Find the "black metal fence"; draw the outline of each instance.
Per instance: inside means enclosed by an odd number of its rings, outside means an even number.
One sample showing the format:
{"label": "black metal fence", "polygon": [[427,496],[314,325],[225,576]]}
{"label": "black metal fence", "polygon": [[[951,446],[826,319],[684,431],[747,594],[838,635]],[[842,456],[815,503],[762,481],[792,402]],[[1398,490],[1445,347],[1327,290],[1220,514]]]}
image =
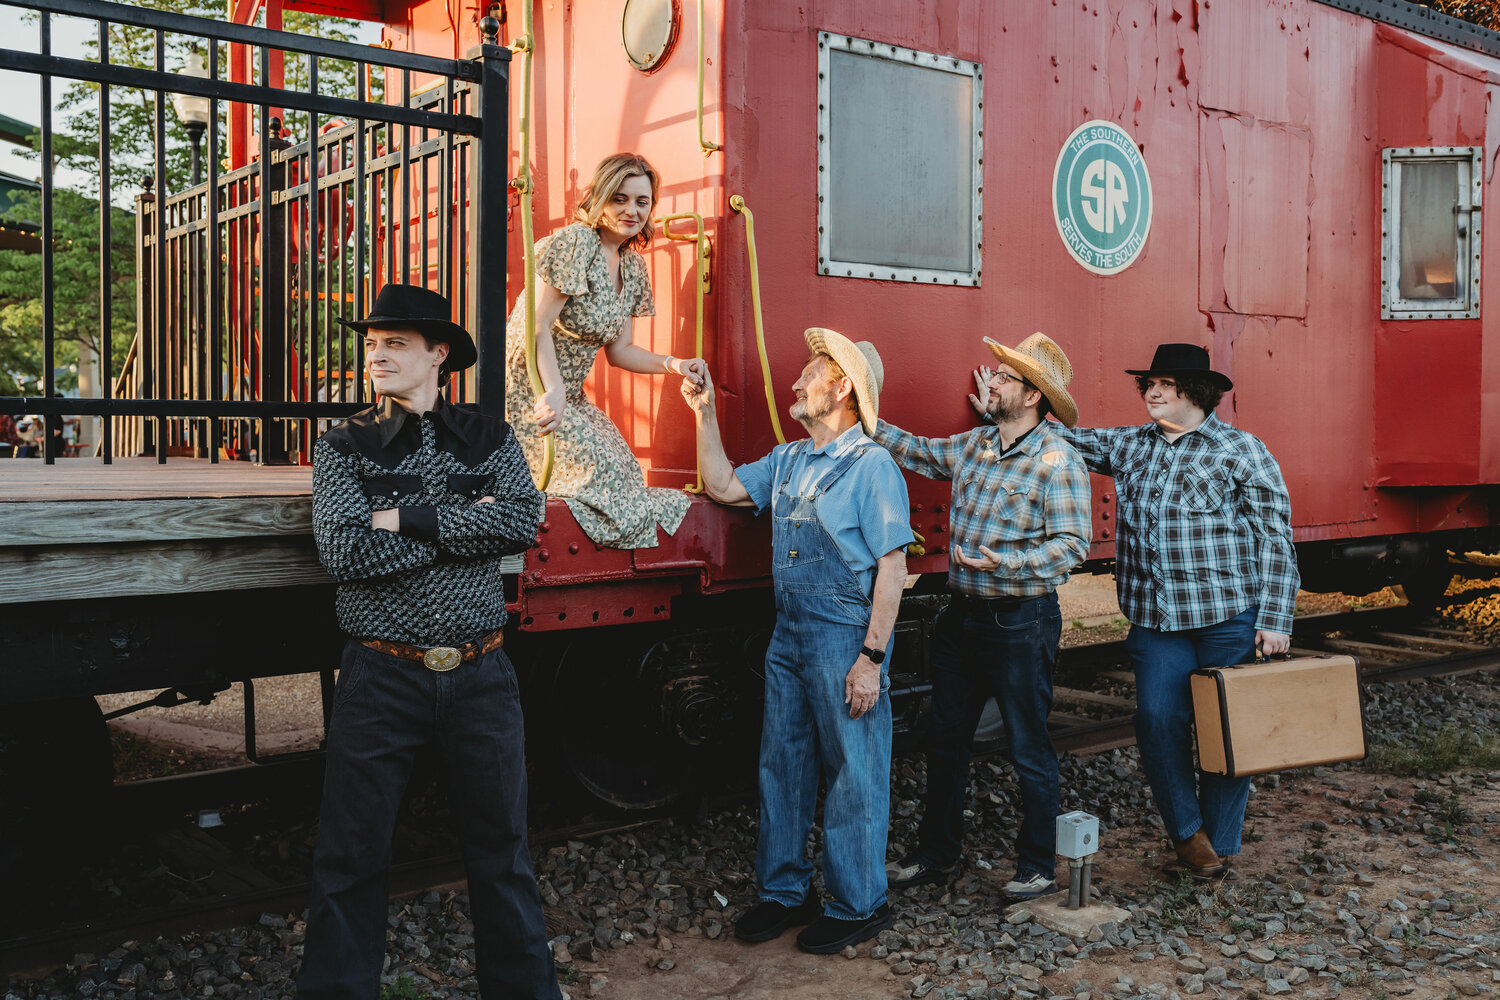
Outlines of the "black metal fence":
{"label": "black metal fence", "polygon": [[[393,280],[424,284],[449,296],[458,320],[476,333],[481,362],[450,387],[451,399],[476,398],[487,412],[503,412],[509,50],[494,44],[494,26],[471,60],[447,60],[142,9],[102,0],[15,1],[40,13],[41,53],[0,48],[0,67],[41,77],[43,382],[41,397],[0,397],[0,411],[46,416],[46,461],[56,459],[53,430],[71,415],[102,417],[99,453],[106,463],[114,455],[227,457],[273,463],[305,459],[322,423],[368,405],[361,342],[336,321],[365,314],[380,286]],[[100,354],[100,399],[55,397],[51,93],[58,78],[99,84]],[[110,88],[134,88],[154,95],[154,171],[136,197],[136,330],[125,362],[111,370],[110,203],[114,196],[109,139]],[[173,92],[209,98],[207,179],[185,190],[166,192],[166,99]],[[220,172],[220,103],[253,108],[258,146],[248,164]],[[97,61],[51,55],[49,16],[91,17],[100,26]],[[319,61],[353,63],[358,81],[382,76],[385,101],[330,96],[319,92]],[[154,31],[156,68],[147,70],[109,62],[110,24]],[[207,79],[169,72],[164,59],[167,34],[189,36],[207,48]],[[273,54],[306,60],[307,90],[269,88]],[[260,82],[221,80],[222,46],[249,47]],[[276,108],[300,119],[307,134],[287,137]]]}

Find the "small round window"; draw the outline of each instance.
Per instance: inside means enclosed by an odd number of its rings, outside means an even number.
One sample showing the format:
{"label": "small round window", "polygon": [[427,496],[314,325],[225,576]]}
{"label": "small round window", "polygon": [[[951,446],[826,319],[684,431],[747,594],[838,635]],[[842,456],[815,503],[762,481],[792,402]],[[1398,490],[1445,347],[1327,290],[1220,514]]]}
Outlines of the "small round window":
{"label": "small round window", "polygon": [[649,73],[660,67],[670,53],[678,35],[680,20],[679,0],[625,0],[622,18],[622,41],[629,61],[636,69]]}

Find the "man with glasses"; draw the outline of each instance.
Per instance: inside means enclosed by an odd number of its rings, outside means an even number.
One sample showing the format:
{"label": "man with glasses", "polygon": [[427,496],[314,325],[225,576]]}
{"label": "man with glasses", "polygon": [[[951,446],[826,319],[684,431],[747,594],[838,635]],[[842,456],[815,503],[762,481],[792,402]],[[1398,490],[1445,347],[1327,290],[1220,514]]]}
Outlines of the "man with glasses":
{"label": "man with glasses", "polygon": [[1093,472],[1115,477],[1119,499],[1116,568],[1119,602],[1132,627],[1126,643],[1136,674],[1136,729],[1143,767],[1177,856],[1164,870],[1201,880],[1220,879],[1228,872],[1228,858],[1238,853],[1251,779],[1196,774],[1193,759],[1189,675],[1193,669],[1249,662],[1258,651],[1268,655],[1288,651],[1299,576],[1291,531],[1288,492],[1277,463],[1258,437],[1220,422],[1213,412],[1232,380],[1211,368],[1207,350],[1192,344],[1159,345],[1149,369],[1133,371],[1150,420],[1142,425],[1065,431]]}
{"label": "man with glasses", "polygon": [[1080,456],[1057,432],[1076,423],[1078,410],[1067,389],[1073,370],[1061,347],[1039,332],[1011,350],[985,337],[998,365],[979,378],[985,426],[946,438],[921,438],[881,421],[872,436],[905,468],[934,479],[952,480],[950,574],[951,602],[936,620],[932,650],[932,714],[924,810],[917,847],[886,869],[892,889],[952,879],[960,867],[970,747],[984,704],[993,695],[1003,716],[1022,801],[1015,877],[1003,888],[1007,898],[1019,901],[1055,892],[1055,819],[1059,811],[1058,762],[1047,728],[1061,620],[1055,590],[1088,554],[1091,536],[1089,479]]}

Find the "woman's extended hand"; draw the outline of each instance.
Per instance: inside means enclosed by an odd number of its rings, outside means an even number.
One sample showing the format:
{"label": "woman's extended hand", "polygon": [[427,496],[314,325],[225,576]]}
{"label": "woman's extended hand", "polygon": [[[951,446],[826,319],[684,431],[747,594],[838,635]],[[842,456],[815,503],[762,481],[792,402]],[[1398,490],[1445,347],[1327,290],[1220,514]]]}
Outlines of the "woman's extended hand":
{"label": "woman's extended hand", "polygon": [[700,387],[705,384],[708,378],[708,368],[706,362],[701,358],[673,358],[668,366],[670,370],[692,381]]}
{"label": "woman's extended hand", "polygon": [[560,425],[565,405],[563,388],[558,388],[547,392],[537,398],[533,408],[533,418],[537,426],[536,434],[544,436],[557,430]]}

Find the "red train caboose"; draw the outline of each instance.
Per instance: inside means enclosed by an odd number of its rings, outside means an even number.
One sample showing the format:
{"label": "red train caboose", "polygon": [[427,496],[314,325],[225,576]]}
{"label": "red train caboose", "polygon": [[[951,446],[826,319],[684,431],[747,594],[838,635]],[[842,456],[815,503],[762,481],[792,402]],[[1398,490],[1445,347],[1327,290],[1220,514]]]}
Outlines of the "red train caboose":
{"label": "red train caboose", "polygon": [[[509,177],[532,177],[531,223],[538,237],[565,226],[596,161],[620,149],[643,153],[664,178],[657,217],[676,217],[647,252],[658,315],[636,321],[635,339],[662,354],[706,356],[719,386],[726,445],[739,461],[764,454],[805,354],[801,329],[820,324],[875,343],[886,359],[881,417],[927,435],[971,427],[966,395],[984,334],[1009,344],[1042,329],[1068,350],[1083,425],[1136,422],[1142,412],[1126,368],[1141,366],[1161,340],[1203,343],[1238,386],[1219,414],[1267,441],[1289,482],[1305,587],[1362,590],[1392,582],[1429,597],[1448,580],[1447,551],[1494,545],[1500,520],[1491,503],[1500,475],[1500,354],[1480,293],[1499,262],[1484,250],[1482,211],[1493,177],[1500,36],[1400,0],[1126,0],[1006,4],[969,0],[696,0],[581,1],[528,7],[524,0],[458,9],[446,0],[265,0],[234,5],[235,19],[277,26],[284,7],[382,21],[385,48],[433,59],[385,76],[387,104],[473,115],[456,67],[480,44],[483,20],[520,54],[509,66],[514,122],[529,121],[530,164],[508,149]],[[596,547],[556,499],[510,595],[534,708],[558,711],[563,754],[586,786],[621,804],[646,805],[672,796],[701,761],[683,747],[710,747],[755,724],[739,695],[769,618],[768,531],[751,516],[697,499],[680,529],[653,549]],[[416,159],[464,146],[437,130],[398,144],[394,125],[364,145],[342,120],[289,175],[287,200],[307,202],[303,258],[331,261],[342,212],[373,213],[351,284],[393,279],[392,248],[404,239],[407,275],[457,290],[466,310],[497,288],[450,254],[477,208],[508,199],[508,304],[525,284],[523,197],[494,183],[496,136],[485,135],[486,163],[409,172]],[[693,426],[672,382],[598,365],[588,389],[638,454],[651,486],[693,484]],[[940,592],[947,561],[947,484],[911,478],[912,524],[926,541],[913,593]],[[227,149],[251,199],[252,157],[281,155],[263,111],[234,111]],[[245,358],[259,348],[265,298],[233,279],[223,305],[226,324],[245,323]],[[1095,481],[1093,561],[1102,568],[1113,555],[1114,486]],[[897,668],[921,672],[924,626],[917,612],[898,635]],[[230,80],[275,82],[279,69],[263,48],[261,62],[230,59]],[[491,310],[480,351],[502,357],[503,329]],[[324,341],[323,390],[349,378]],[[300,400],[316,398],[316,356],[289,362],[307,369]],[[356,311],[346,275],[322,298]],[[269,245],[249,228],[225,246]]]}
{"label": "red train caboose", "polygon": [[[1500,364],[1480,295],[1496,256],[1484,254],[1481,220],[1494,150],[1492,99],[1500,74],[1500,37],[1398,0],[1362,2],[988,4],[969,0],[806,4],[701,0],[697,13],[671,0],[630,0],[622,5],[546,5],[536,8],[533,123],[536,233],[564,226],[595,161],[620,148],[645,154],[665,178],[659,214],[701,213],[710,244],[703,349],[723,390],[726,439],[735,458],[756,458],[775,443],[764,396],[781,409],[803,353],[800,329],[820,323],[875,342],[887,358],[881,416],[928,435],[971,426],[965,395],[983,334],[1011,343],[1040,328],[1069,350],[1084,424],[1135,422],[1141,410],[1125,368],[1139,365],[1163,339],[1202,342],[1239,386],[1220,415],[1260,435],[1279,458],[1289,484],[1306,587],[1361,590],[1392,582],[1429,597],[1448,581],[1447,552],[1493,542],[1492,484],[1500,482]],[[673,617],[684,629],[684,599],[759,585],[766,575],[766,539],[743,514],[699,502],[678,534],[650,551],[598,550],[556,501],[520,576],[516,601],[524,632],[568,631],[559,678],[619,668],[629,632],[597,648],[578,628]],[[591,393],[621,427],[657,486],[692,481],[692,432],[673,385],[599,365]],[[637,336],[662,353],[691,354],[696,291],[694,245],[659,240],[649,255],[659,315],[637,323]],[[385,39],[394,47],[459,56],[479,29],[433,0],[385,4]],[[911,478],[912,520],[928,547],[910,566],[925,577],[946,572],[946,484]],[[671,684],[689,675],[698,731],[710,731],[712,677],[641,643],[641,670],[664,672],[659,718],[683,727]],[[1090,127],[1120,148],[1099,177],[1065,172],[1065,160],[1091,140]],[[1112,557],[1112,482],[1096,480],[1094,560]],[[521,4],[492,6],[510,40],[524,31]],[[1078,235],[1089,211],[1111,232],[1096,245]],[[524,281],[517,226],[512,225],[511,291]],[[762,323],[771,376],[764,388],[755,340]],[[752,232],[729,205],[736,194],[755,212]],[[582,645],[588,666],[568,666]]]}

